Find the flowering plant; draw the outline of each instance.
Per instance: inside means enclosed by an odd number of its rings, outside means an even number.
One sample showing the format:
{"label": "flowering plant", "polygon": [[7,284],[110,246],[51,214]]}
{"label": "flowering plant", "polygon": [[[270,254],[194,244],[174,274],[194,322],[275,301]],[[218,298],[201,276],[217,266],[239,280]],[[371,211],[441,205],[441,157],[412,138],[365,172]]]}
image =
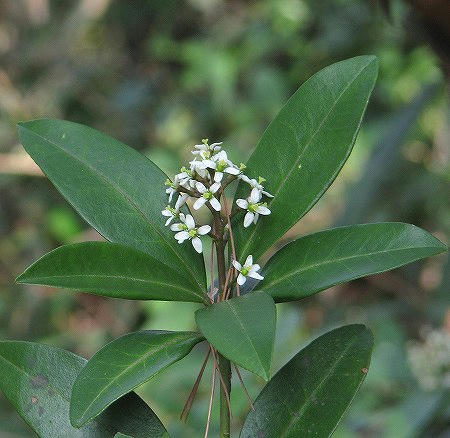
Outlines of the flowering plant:
{"label": "flowering plant", "polygon": [[[127,299],[187,301],[203,304],[195,313],[198,332],[140,331],[124,335],[103,347],[88,361],[69,352],[47,345],[16,341],[0,341],[0,388],[37,435],[47,438],[66,437],[168,437],[168,433],[158,416],[134,393],[134,389],[188,354],[195,345],[205,341],[205,359],[181,415],[186,421],[208,360],[212,362],[213,371],[205,432],[208,436],[215,386],[220,388],[220,437],[231,437],[231,374],[236,373],[249,400],[249,411],[240,433],[241,438],[330,437],[368,372],[373,341],[370,330],[361,324],[347,325],[323,334],[299,352],[272,377],[271,366],[276,324],[276,303],[301,299],[345,281],[394,268],[447,250],[444,244],[422,229],[404,223],[382,223],[348,226],[321,231],[287,243],[260,268],[261,257],[308,212],[334,180],[351,151],[377,75],[377,59],[371,56],[362,56],[328,66],[304,83],[270,124],[246,165],[234,165],[220,143],[201,142],[192,149],[193,160],[170,180],[155,164],[127,146],[90,128],[70,122],[54,120],[36,120],[18,124],[22,144],[61,193],[109,242],[86,242],[62,246],[43,256],[18,277],[17,282],[67,288],[99,295]],[[269,381],[254,402],[247,393],[239,368],[243,368]],[[211,238],[209,286],[203,256],[205,239]],[[198,209],[209,210],[211,222],[200,226],[196,217]],[[234,202],[226,189],[237,184]]]}

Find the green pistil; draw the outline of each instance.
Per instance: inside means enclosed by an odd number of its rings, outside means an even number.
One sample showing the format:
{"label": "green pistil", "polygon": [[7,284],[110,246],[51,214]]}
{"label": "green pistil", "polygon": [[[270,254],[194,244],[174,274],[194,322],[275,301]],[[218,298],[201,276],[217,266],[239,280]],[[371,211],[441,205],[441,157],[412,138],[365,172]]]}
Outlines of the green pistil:
{"label": "green pistil", "polygon": [[251,213],[256,213],[259,206],[259,204],[257,203],[255,204],[249,204],[248,207],[248,211],[253,212]]}
{"label": "green pistil", "polygon": [[193,230],[189,230],[189,233],[188,231],[190,237],[193,238],[197,236],[197,234],[198,234],[196,229],[191,229]]}
{"label": "green pistil", "polygon": [[203,197],[204,198],[208,200],[212,199],[213,195],[211,192],[208,191],[206,192],[202,195]]}
{"label": "green pistil", "polygon": [[229,167],[228,166],[227,162],[226,162],[222,160],[223,161],[220,161],[217,165],[217,171],[222,172],[225,168]]}
{"label": "green pistil", "polygon": [[186,224],[182,224],[181,227],[182,230],[187,231],[188,229],[187,225]]}
{"label": "green pistil", "polygon": [[241,271],[242,275],[247,276],[249,272],[249,269],[248,269],[244,267],[241,269]]}

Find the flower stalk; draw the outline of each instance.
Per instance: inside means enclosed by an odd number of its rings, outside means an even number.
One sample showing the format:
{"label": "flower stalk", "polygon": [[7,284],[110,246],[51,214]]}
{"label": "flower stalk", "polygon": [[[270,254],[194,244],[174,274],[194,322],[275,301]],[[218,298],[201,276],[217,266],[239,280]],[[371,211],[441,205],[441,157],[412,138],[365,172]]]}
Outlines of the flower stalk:
{"label": "flower stalk", "polygon": [[[260,216],[265,216],[271,213],[262,197],[270,198],[273,196],[262,187],[265,178],[252,179],[243,173],[246,168],[244,164],[235,165],[223,150],[220,143],[209,144],[207,139],[195,146],[193,151],[194,159],[189,162],[189,167],[183,167],[173,180],[166,182],[166,192],[169,197],[168,206],[161,212],[179,244],[190,241],[198,254],[203,251],[202,238],[207,235],[212,238],[211,257],[211,285],[207,293],[211,306],[216,302],[240,296],[240,286],[244,284],[248,276],[257,279],[264,278],[257,272],[260,268],[258,264],[253,264],[253,258],[250,254],[242,264],[237,260],[232,228],[231,218],[242,212],[246,212],[243,225],[247,228],[256,223]],[[208,435],[211,411],[214,394],[215,373],[217,372],[220,380],[220,438],[229,438],[231,433],[231,362],[210,344],[210,349],[214,360],[213,381],[205,437]],[[247,199],[237,199],[235,209],[228,209],[224,190],[235,181],[240,181],[249,185],[249,193]],[[188,201],[195,212],[207,206],[212,216],[212,225],[198,225],[192,215],[185,213],[181,210]],[[182,417],[186,418],[199,384],[207,359],[206,359],[183,412]],[[218,288],[214,285],[216,269]],[[170,203],[177,196],[174,208]],[[178,218],[179,222],[171,223]],[[226,251],[229,242],[227,258]],[[241,382],[245,388],[240,375]]]}

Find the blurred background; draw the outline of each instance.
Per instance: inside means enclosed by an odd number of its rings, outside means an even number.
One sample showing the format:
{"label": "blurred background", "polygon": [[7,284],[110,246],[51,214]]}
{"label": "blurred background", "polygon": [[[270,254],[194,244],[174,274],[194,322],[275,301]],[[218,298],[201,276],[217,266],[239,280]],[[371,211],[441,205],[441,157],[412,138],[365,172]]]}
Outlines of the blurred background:
{"label": "blurred background", "polygon": [[[234,161],[245,161],[264,129],[290,95],[312,74],[332,62],[362,54],[376,54],[380,60],[379,78],[352,156],[329,191],[285,239],[335,225],[388,220],[408,222],[421,226],[448,243],[450,223],[448,93],[450,14],[447,1],[289,0],[229,0],[133,0],[0,0],[0,338],[43,342],[56,345],[88,357],[108,341],[127,332],[142,329],[194,330],[193,304],[119,301],[42,287],[14,285],[14,278],[31,262],[58,245],[101,238],[83,222],[33,164],[17,141],[16,122],[46,116],[86,123],[140,150],[172,176],[188,158],[190,149],[203,138],[224,142]],[[345,438],[448,437],[450,372],[450,315],[448,295],[449,266],[444,255],[381,275],[376,275],[333,288],[301,302],[279,305],[274,370],[278,369],[304,345],[325,330],[351,322],[363,322],[373,329],[376,341],[370,373],[334,437]],[[177,420],[202,362],[206,346],[199,346],[186,358],[139,389],[174,437],[202,437],[206,419],[210,373],[208,369],[186,426]],[[34,436],[0,395],[0,438]],[[237,381],[233,383],[234,422],[237,429],[249,407]],[[254,376],[243,373],[251,395],[254,399],[264,384]],[[211,436],[218,435],[214,419]]]}

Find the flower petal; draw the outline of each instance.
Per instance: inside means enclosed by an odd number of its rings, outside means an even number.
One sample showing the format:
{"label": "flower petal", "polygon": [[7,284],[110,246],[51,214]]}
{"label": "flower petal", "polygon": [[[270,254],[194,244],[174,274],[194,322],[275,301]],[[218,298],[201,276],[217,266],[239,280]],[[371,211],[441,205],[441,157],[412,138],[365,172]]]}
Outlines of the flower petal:
{"label": "flower petal", "polygon": [[249,272],[256,272],[260,270],[260,265],[258,264],[252,264],[249,270]]}
{"label": "flower petal", "polygon": [[214,180],[216,183],[220,183],[222,181],[223,177],[223,173],[221,172],[216,171],[214,175]]}
{"label": "flower petal", "polygon": [[255,213],[255,214],[254,218],[253,223],[256,224],[259,218],[259,213]]}
{"label": "flower petal", "polygon": [[219,184],[221,183],[215,182],[216,183],[212,184],[209,190],[212,193],[216,193],[219,189],[221,185]]}
{"label": "flower petal", "polygon": [[223,150],[214,155],[214,159],[217,161],[227,161],[227,155],[226,151],[223,151]]}
{"label": "flower petal", "polygon": [[258,206],[257,211],[257,213],[263,215],[267,215],[271,214],[271,212],[267,207],[263,206]]}
{"label": "flower petal", "polygon": [[183,229],[183,225],[185,224],[179,223],[175,223],[170,226],[171,231],[179,231]]}
{"label": "flower petal", "polygon": [[214,161],[207,159],[205,160],[203,160],[203,162],[207,167],[212,169],[216,169],[216,163]]}
{"label": "flower petal", "polygon": [[242,267],[240,263],[238,261],[234,260],[233,259],[232,263],[235,268],[239,271],[243,268]]}
{"label": "flower petal", "polygon": [[250,195],[249,199],[250,203],[254,204],[259,202],[262,196],[261,192],[256,188],[253,188]]}
{"label": "flower petal", "polygon": [[179,243],[181,243],[183,242],[190,237],[188,232],[186,231],[180,231],[174,235],[175,239],[178,240]]}
{"label": "flower petal", "polygon": [[189,195],[185,193],[181,193],[183,194],[180,194],[177,200],[175,205],[175,209],[178,210],[185,204],[187,199],[188,199]]}
{"label": "flower petal", "polygon": [[203,225],[198,228],[197,231],[199,235],[203,235],[208,234],[211,230],[211,226],[207,225]]}
{"label": "flower petal", "polygon": [[265,278],[259,274],[260,273],[254,272],[249,272],[248,275],[250,277],[258,280],[262,280]]}
{"label": "flower petal", "polygon": [[266,196],[272,198],[274,198],[274,195],[271,194],[266,191],[263,190],[262,193]]}
{"label": "flower petal", "polygon": [[248,256],[245,261],[244,266],[248,268],[252,268],[251,267],[253,264],[253,257],[252,255],[248,255]]}
{"label": "flower petal", "polygon": [[198,191],[203,194],[204,193],[208,190],[207,189],[204,184],[200,182],[196,182],[195,186],[197,190]]}
{"label": "flower petal", "polygon": [[248,207],[248,202],[246,200],[242,199],[238,199],[237,198],[236,203],[239,207],[243,209],[247,209]]}
{"label": "flower petal", "polygon": [[226,168],[225,167],[224,172],[234,175],[238,175],[240,172],[240,170],[234,167],[230,167],[232,166]]}
{"label": "flower petal", "polygon": [[209,201],[212,207],[217,211],[221,211],[221,205],[219,201],[214,197],[212,197]]}
{"label": "flower petal", "polygon": [[168,218],[165,223],[165,226],[167,226],[171,223],[174,218],[174,216],[172,216]]}
{"label": "flower petal", "polygon": [[244,226],[245,228],[249,227],[253,220],[255,215],[251,212],[247,212],[244,218]]}
{"label": "flower petal", "polygon": [[241,286],[246,283],[246,277],[242,274],[240,273],[237,279],[237,283]]}
{"label": "flower petal", "polygon": [[191,216],[193,215],[188,214],[187,216],[186,214],[185,222],[189,230],[191,230],[195,228],[195,222],[193,217]]}
{"label": "flower petal", "polygon": [[198,237],[194,237],[192,240],[192,244],[195,250],[199,253],[203,252],[202,251],[202,242],[200,238]]}
{"label": "flower petal", "polygon": [[202,197],[201,197],[197,199],[193,205],[194,210],[198,210],[199,209],[206,203],[206,199]]}
{"label": "flower petal", "polygon": [[248,184],[250,184],[250,178],[246,175],[242,173],[239,175],[239,179],[240,179]]}

